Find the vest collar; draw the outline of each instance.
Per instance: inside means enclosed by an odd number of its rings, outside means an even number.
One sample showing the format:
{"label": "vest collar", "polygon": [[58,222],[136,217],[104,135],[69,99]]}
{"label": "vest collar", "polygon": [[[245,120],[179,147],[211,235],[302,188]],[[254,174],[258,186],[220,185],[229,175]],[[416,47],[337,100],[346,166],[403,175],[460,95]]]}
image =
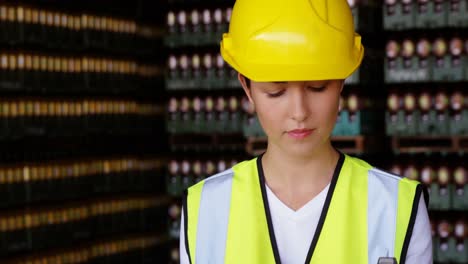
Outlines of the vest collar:
{"label": "vest collar", "polygon": [[[317,243],[324,223],[333,194],[339,176],[345,159],[345,155],[339,151],[339,158],[335,168],[327,195],[321,214],[318,224],[305,261],[306,264],[310,262]],[[275,236],[268,200],[266,189],[264,172],[263,168],[262,163],[263,154],[257,158],[257,164],[258,174],[265,212],[267,221],[271,245],[273,250],[275,261],[276,263],[280,264],[281,262]]]}

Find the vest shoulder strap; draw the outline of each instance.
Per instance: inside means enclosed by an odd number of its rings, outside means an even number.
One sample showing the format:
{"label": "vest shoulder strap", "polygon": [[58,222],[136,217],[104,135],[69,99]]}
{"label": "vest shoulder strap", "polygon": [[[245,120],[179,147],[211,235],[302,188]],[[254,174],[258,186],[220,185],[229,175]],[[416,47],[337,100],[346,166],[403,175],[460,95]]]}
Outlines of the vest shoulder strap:
{"label": "vest shoulder strap", "polygon": [[[422,193],[424,193],[424,187],[418,182],[375,168],[369,171],[369,204],[368,211],[369,229],[373,228],[380,229],[380,233],[385,233],[384,237],[389,237],[393,243],[393,250],[389,256],[394,256],[401,261],[398,263],[404,263],[416,217],[419,201]],[[385,217],[387,224],[385,229],[378,225],[371,225],[372,218],[377,221],[379,217]],[[378,206],[394,211],[390,214],[385,211],[377,211],[372,208]],[[379,204],[386,200],[385,205]],[[379,192],[375,191],[378,186]],[[372,198],[374,200],[371,205]],[[382,199],[386,197],[389,199]]]}
{"label": "vest shoulder strap", "polygon": [[[234,175],[232,169],[230,169],[212,176],[196,184],[188,189],[187,197],[184,208],[186,242],[186,247],[188,255],[192,263],[217,263],[224,263],[225,244],[227,239],[227,228],[228,224],[231,195],[232,179]],[[204,245],[197,248],[196,245]]]}

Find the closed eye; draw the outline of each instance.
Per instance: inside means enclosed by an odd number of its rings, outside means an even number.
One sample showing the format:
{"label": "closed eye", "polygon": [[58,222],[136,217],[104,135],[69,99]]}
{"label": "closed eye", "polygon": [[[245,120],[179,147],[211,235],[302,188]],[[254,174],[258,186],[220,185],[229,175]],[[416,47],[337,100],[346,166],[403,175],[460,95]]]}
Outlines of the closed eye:
{"label": "closed eye", "polygon": [[280,96],[284,94],[285,90],[281,90],[281,91],[273,93],[267,93],[267,96],[271,98],[275,98]]}
{"label": "closed eye", "polygon": [[315,92],[323,92],[326,88],[326,86],[319,87],[315,87],[309,86],[306,88],[310,91]]}
{"label": "closed eye", "polygon": [[[286,89],[284,89],[277,92],[267,92],[267,96],[270,98],[276,98],[282,96],[286,91]],[[306,89],[312,92],[323,92],[328,87],[326,85],[319,87],[307,86]]]}

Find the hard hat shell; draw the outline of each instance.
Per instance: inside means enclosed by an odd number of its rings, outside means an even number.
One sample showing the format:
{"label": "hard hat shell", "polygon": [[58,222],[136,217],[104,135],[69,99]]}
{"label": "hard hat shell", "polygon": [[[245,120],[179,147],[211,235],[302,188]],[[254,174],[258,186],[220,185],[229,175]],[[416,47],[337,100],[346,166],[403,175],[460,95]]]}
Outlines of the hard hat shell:
{"label": "hard hat shell", "polygon": [[221,53],[226,62],[243,75],[255,81],[271,82],[276,81],[296,81],[344,79],[351,75],[359,66],[363,58],[364,48],[361,42],[361,36],[355,33],[352,14],[346,0],[237,0],[234,6],[229,29],[229,33],[224,33],[221,45]]}

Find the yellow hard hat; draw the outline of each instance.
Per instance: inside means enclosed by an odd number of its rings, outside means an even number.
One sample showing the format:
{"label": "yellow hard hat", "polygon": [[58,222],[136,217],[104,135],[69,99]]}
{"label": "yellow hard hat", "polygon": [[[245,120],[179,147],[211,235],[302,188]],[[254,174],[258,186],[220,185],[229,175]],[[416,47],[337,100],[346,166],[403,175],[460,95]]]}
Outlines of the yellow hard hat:
{"label": "yellow hard hat", "polygon": [[243,75],[255,81],[271,82],[276,81],[297,81],[343,79],[349,77],[359,66],[363,58],[364,48],[361,43],[361,38],[354,30],[353,18],[347,0],[237,0],[234,6],[229,29],[229,33],[224,33],[221,45],[221,53],[226,62]]}

